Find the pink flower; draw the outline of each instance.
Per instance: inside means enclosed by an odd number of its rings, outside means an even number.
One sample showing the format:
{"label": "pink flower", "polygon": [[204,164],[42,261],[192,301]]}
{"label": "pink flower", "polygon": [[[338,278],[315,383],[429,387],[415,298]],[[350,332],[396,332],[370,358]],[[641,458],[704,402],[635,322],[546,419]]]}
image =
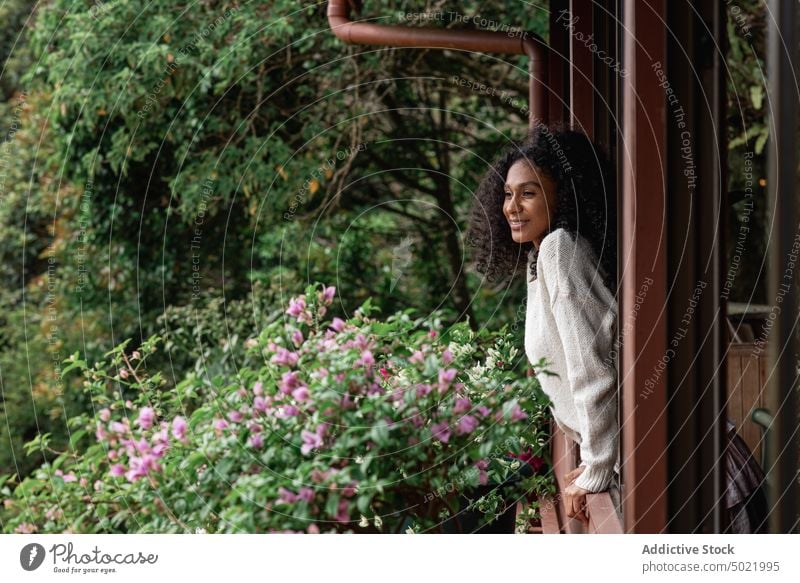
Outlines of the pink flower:
{"label": "pink flower", "polygon": [[385,368],[384,369],[383,367],[378,370],[384,379],[387,379],[390,375],[389,371]]}
{"label": "pink flower", "polygon": [[415,350],[410,358],[408,359],[410,363],[417,363],[421,364],[424,363],[424,354],[419,350]]}
{"label": "pink flower", "polygon": [[469,411],[471,408],[471,401],[467,398],[458,398],[453,409],[453,414],[460,414]]}
{"label": "pink flower", "polygon": [[416,395],[421,398],[427,395],[432,391],[432,386],[426,383],[417,384]]}
{"label": "pink flower", "polygon": [[336,332],[341,332],[344,328],[346,323],[340,318],[336,317],[335,316],[331,322],[330,327]]}
{"label": "pink flower", "polygon": [[304,430],[300,433],[304,444],[301,447],[301,454],[306,455],[314,449],[322,446],[323,442],[321,436],[316,433],[314,433]]}
{"label": "pink flower", "polygon": [[111,423],[109,427],[110,431],[114,433],[123,434],[128,431],[128,427],[124,424],[116,421]]}
{"label": "pink flower", "polygon": [[308,526],[307,530],[307,534],[319,534],[320,532],[319,526],[314,523],[312,523]]}
{"label": "pink flower", "polygon": [[135,423],[141,427],[144,430],[151,429],[155,415],[154,410],[149,407],[145,407],[140,410],[139,415]]}
{"label": "pink flower", "polygon": [[297,495],[297,500],[302,500],[309,503],[313,501],[314,496],[314,492],[311,488],[305,487],[301,487]]}
{"label": "pink flower", "polygon": [[346,523],[350,521],[349,512],[349,502],[345,500],[340,500],[338,507],[337,512],[334,518],[341,523]]}
{"label": "pink flower", "polygon": [[259,382],[256,382],[253,388],[253,391],[254,395],[259,395],[257,396],[263,395],[263,385],[261,381],[257,381]]}
{"label": "pink flower", "polygon": [[431,338],[435,338],[438,336],[438,332],[437,331],[432,329],[432,330],[429,331],[429,335]]}
{"label": "pink flower", "polygon": [[298,378],[298,373],[294,371],[291,371],[283,373],[281,380],[278,384],[279,389],[282,393],[286,394],[290,394],[292,390],[298,387],[302,384]]}
{"label": "pink flower", "polygon": [[321,483],[328,478],[331,472],[330,470],[324,471],[317,469],[313,469],[309,475],[312,481],[316,483]]}
{"label": "pink flower", "polygon": [[120,369],[119,375],[122,379],[126,379],[128,378],[130,374],[128,369],[123,367],[124,368]]}
{"label": "pink flower", "polygon": [[265,398],[260,396],[256,396],[253,402],[253,408],[258,411],[263,413],[267,411],[268,406],[267,402]]}
{"label": "pink flower", "polygon": [[355,365],[362,365],[368,367],[374,365],[375,361],[372,352],[369,350],[364,350],[361,354],[360,359],[356,361]]}
{"label": "pink flower", "polygon": [[302,402],[306,401],[310,398],[310,394],[308,389],[305,385],[293,390],[292,395],[298,402]]}
{"label": "pink flower", "polygon": [[102,441],[106,439],[107,435],[105,428],[99,423],[97,425],[96,432],[95,434],[98,441]]}
{"label": "pink flower", "polygon": [[55,475],[61,477],[65,483],[77,482],[77,477],[71,472],[65,474],[59,469],[55,470]]}
{"label": "pink flower", "polygon": [[129,481],[134,482],[145,476],[152,471],[159,471],[162,467],[158,464],[156,456],[145,454],[141,458],[133,457],[130,460],[130,468],[125,475]]}
{"label": "pink flower", "polygon": [[300,316],[306,307],[305,297],[301,295],[301,296],[295,298],[291,298],[289,306],[285,313],[296,318]]}
{"label": "pink flower", "polygon": [[448,364],[452,362],[453,358],[453,354],[452,353],[449,349],[445,349],[442,353],[442,361],[444,364]]}
{"label": "pink flower", "polygon": [[108,422],[110,420],[111,416],[111,412],[110,412],[109,408],[104,408],[99,411],[99,415],[100,419],[104,422]]}
{"label": "pink flower", "polygon": [[456,428],[456,432],[459,434],[467,434],[473,432],[477,428],[479,424],[476,418],[470,415],[464,415],[458,422]]}
{"label": "pink flower", "polygon": [[216,419],[213,424],[215,429],[219,430],[223,430],[228,427],[228,422],[223,419]]}
{"label": "pink flower", "polygon": [[299,354],[290,351],[283,347],[279,347],[275,355],[272,356],[270,362],[278,365],[291,366],[296,365],[299,359]]}
{"label": "pink flower", "polygon": [[248,444],[255,449],[259,449],[263,447],[263,436],[259,433],[255,433],[250,436],[248,440]]}
{"label": "pink flower", "polygon": [[343,410],[348,410],[355,407],[354,401],[350,395],[346,393],[342,397],[340,401],[340,408]]}
{"label": "pink flower", "polygon": [[301,412],[296,406],[292,405],[286,405],[281,407],[281,408],[277,414],[278,417],[283,418],[296,416]]}
{"label": "pink flower", "polygon": [[442,422],[431,426],[431,432],[433,437],[439,440],[444,443],[447,443],[450,437],[451,433],[449,426],[446,422]]}
{"label": "pink flower", "polygon": [[477,409],[478,413],[484,418],[488,416],[490,414],[490,410],[487,406],[483,405],[481,405],[477,407]]}
{"label": "pink flower", "polygon": [[294,345],[299,347],[303,343],[304,339],[302,332],[298,330],[294,330],[291,335],[291,339],[294,344]]}
{"label": "pink flower", "polygon": [[290,504],[294,503],[297,499],[297,495],[287,489],[283,487],[279,487],[278,492],[279,496],[278,501],[282,503]]}
{"label": "pink flower", "polygon": [[177,439],[185,443],[186,441],[186,432],[188,428],[188,424],[184,418],[180,416],[176,416],[173,421],[172,428],[172,435]]}
{"label": "pink flower", "polygon": [[439,378],[439,388],[440,392],[445,391],[450,385],[453,380],[454,380],[458,370],[451,368],[446,369],[439,370],[438,380]]}
{"label": "pink flower", "polygon": [[488,473],[487,471],[489,464],[488,460],[480,460],[474,464],[479,471],[479,485],[486,485],[488,482]]}
{"label": "pink flower", "polygon": [[510,420],[514,422],[524,420],[529,416],[520,408],[519,404],[515,404],[511,414]]}
{"label": "pink flower", "polygon": [[162,429],[153,436],[154,442],[158,444],[166,444],[169,442],[168,431],[169,424],[161,422]]}
{"label": "pink flower", "polygon": [[332,302],[335,294],[336,288],[332,286],[327,287],[323,285],[323,288],[320,294],[320,300],[329,306]]}
{"label": "pink flower", "polygon": [[121,464],[114,464],[110,469],[110,474],[115,477],[120,477],[124,476],[125,472],[125,467]]}

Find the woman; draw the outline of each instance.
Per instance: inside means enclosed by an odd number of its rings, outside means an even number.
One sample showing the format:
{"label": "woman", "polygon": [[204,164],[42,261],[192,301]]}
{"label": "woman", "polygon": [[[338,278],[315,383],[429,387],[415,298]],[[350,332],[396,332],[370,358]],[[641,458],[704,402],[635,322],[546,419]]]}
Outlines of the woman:
{"label": "woman", "polygon": [[584,134],[570,130],[552,129],[539,125],[525,143],[511,147],[491,168],[478,188],[472,214],[469,239],[475,249],[474,266],[492,282],[503,282],[522,270],[519,259],[526,256],[527,304],[525,331],[525,352],[531,363],[547,358],[552,375],[536,373],[542,388],[552,402],[551,411],[558,426],[580,446],[581,465],[565,477],[564,503],[569,516],[589,521],[585,511],[585,494],[608,490],[620,514],[617,400],[617,382],[615,341],[617,317],[616,290],[616,219],[615,196],[611,183],[610,166]]}

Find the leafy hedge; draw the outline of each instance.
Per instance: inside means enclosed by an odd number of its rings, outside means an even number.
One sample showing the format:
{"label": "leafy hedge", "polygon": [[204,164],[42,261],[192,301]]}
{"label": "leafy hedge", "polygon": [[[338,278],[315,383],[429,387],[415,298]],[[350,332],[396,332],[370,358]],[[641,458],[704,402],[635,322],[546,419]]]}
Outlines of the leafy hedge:
{"label": "leafy hedge", "polygon": [[[518,352],[504,331],[473,333],[464,322],[444,330],[439,317],[412,318],[410,309],[380,321],[369,316],[375,309],[368,301],[348,320],[326,317],[334,298],[334,287],[310,286],[255,338],[247,339],[247,362],[233,378],[218,376],[207,382],[194,374],[168,392],[162,374],[149,372],[147,364],[159,342],[153,337],[131,353],[124,342],[93,367],[74,354],[65,365],[64,374],[81,373],[94,411],[71,418],[70,448],[18,484],[9,476],[0,479],[6,500],[0,517],[6,531],[27,532],[368,532],[441,531],[443,521],[460,513],[459,496],[481,485],[504,483],[526,463],[531,469],[508,490],[474,498],[472,506],[483,512],[487,522],[523,496],[535,503],[539,495],[554,492],[552,477],[546,470],[547,402],[534,377],[522,377],[510,367]],[[28,444],[30,449],[49,447],[46,434]]]}

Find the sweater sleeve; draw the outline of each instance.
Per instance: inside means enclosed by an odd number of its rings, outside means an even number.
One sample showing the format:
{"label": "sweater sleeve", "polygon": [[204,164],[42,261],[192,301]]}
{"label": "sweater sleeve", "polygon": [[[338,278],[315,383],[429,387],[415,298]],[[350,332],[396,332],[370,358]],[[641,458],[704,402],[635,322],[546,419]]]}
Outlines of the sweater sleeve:
{"label": "sweater sleeve", "polygon": [[583,473],[575,480],[576,485],[591,492],[599,492],[607,489],[612,479],[618,446],[617,400],[616,371],[613,363],[604,361],[612,341],[613,313],[598,302],[587,297],[579,297],[571,292],[559,292],[553,302],[555,320],[563,345],[566,361],[568,382],[572,393],[579,424],[581,465],[585,466]]}
{"label": "sweater sleeve", "polygon": [[574,483],[589,492],[599,492],[607,489],[612,479],[618,450],[619,430],[617,418],[617,375],[615,361],[611,358],[614,342],[614,329],[616,322],[615,306],[611,306],[597,293],[598,274],[594,259],[585,246],[577,245],[562,229],[545,239],[540,252],[545,262],[545,281],[550,293],[551,306],[566,360],[567,376],[579,424],[581,464],[586,468]]}

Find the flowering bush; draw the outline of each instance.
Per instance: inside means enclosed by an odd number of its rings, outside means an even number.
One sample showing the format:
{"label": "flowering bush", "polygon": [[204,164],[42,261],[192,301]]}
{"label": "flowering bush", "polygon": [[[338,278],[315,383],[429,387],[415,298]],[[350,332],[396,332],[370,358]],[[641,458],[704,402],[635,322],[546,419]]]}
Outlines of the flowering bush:
{"label": "flowering bush", "polygon": [[[284,314],[247,342],[249,363],[232,379],[190,377],[168,392],[160,373],[148,375],[146,361],[159,342],[153,337],[129,355],[124,343],[108,354],[108,361],[90,367],[73,354],[64,371],[80,370],[96,407],[94,416],[84,415],[71,419],[71,447],[18,485],[9,477],[0,477],[0,490],[6,498],[1,520],[6,531],[29,532],[421,532],[441,529],[442,521],[462,510],[459,499],[481,485],[507,483],[525,463],[532,469],[502,493],[472,500],[489,521],[519,497],[553,492],[552,477],[544,471],[546,403],[534,377],[524,376],[511,367],[518,352],[504,333],[473,332],[462,322],[444,332],[436,314],[426,319],[412,319],[410,309],[381,321],[369,317],[374,310],[368,300],[350,319],[324,319],[336,291],[330,286],[309,286],[303,295],[293,298]],[[29,444],[30,449],[49,448],[45,434]]]}

